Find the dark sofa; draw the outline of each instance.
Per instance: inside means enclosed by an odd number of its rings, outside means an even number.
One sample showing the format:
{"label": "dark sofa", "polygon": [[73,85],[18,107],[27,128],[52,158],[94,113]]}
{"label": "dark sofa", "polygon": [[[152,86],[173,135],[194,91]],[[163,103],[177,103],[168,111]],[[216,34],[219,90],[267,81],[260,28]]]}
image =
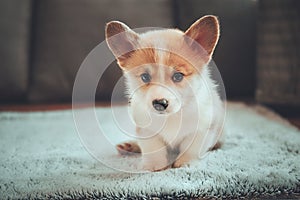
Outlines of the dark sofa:
{"label": "dark sofa", "polygon": [[[29,103],[70,102],[74,80],[81,63],[90,51],[97,45],[104,40],[104,28],[106,23],[111,20],[118,20],[123,21],[133,28],[146,26],[159,27],[176,27],[185,29],[198,18],[206,14],[213,14],[219,17],[221,24],[221,37],[214,56],[215,61],[222,75],[229,98],[240,97],[254,97],[255,88],[256,58],[256,33],[257,1],[248,0],[244,1],[236,0],[228,0],[224,3],[218,0],[206,1],[189,0],[185,1],[175,0],[132,0],[126,1],[118,0],[3,0],[0,3],[0,23],[1,27],[0,38],[0,52],[2,63],[0,70],[0,102],[5,103]],[[109,100],[111,91],[121,74],[114,62],[106,71],[99,84],[96,97],[101,101]]]}

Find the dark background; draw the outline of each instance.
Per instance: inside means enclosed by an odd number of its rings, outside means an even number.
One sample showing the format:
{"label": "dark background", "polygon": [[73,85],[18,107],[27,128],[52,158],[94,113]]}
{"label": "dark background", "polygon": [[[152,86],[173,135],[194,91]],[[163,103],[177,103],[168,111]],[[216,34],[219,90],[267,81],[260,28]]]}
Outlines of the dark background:
{"label": "dark background", "polygon": [[[0,75],[0,104],[14,104],[67,103],[72,102],[72,90],[76,74],[83,60],[94,47],[104,40],[104,28],[106,23],[112,20],[121,20],[133,28],[146,27],[176,27],[184,30],[196,20],[204,15],[209,14],[218,15],[221,25],[221,36],[213,58],[221,73],[229,100],[243,100],[263,103],[280,107],[290,107],[298,109],[300,104],[300,19],[299,15],[300,11],[299,1],[295,0],[183,0],[73,0],[0,0],[0,54],[1,58]],[[114,62],[106,71],[99,83],[96,96],[97,101],[105,102],[109,101],[115,82],[119,79],[121,72]]]}

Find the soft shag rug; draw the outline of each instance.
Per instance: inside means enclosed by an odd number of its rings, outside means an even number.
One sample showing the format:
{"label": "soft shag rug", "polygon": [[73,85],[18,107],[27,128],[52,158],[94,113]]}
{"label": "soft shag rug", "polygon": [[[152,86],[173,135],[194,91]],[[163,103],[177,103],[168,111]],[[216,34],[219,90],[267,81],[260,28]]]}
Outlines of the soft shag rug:
{"label": "soft shag rug", "polygon": [[[108,168],[90,156],[82,145],[76,132],[71,110],[63,111],[21,113],[7,112],[0,113],[0,198],[27,198],[82,199],[89,198],[93,199],[102,198],[117,199],[136,198],[140,199],[153,198],[191,198],[195,197],[210,198],[300,198],[300,132],[277,115],[261,106],[248,106],[238,103],[229,103],[228,108],[226,122],[227,131],[224,144],[220,149],[210,152],[203,160],[194,162],[190,166],[158,172],[146,173],[126,173]],[[110,127],[113,121],[105,115],[98,119],[105,122],[105,126]],[[120,159],[120,162],[126,162],[126,159],[115,156],[111,159]],[[106,108],[98,108],[103,113],[111,111]]]}

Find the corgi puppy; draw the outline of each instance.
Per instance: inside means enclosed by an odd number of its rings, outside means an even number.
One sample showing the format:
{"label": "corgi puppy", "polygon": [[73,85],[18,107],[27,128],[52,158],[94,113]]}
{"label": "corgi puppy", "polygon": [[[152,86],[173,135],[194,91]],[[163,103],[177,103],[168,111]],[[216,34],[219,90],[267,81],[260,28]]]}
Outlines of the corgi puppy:
{"label": "corgi puppy", "polygon": [[136,126],[136,142],[126,142],[117,146],[117,148],[121,154],[131,153],[141,153],[143,169],[153,171],[157,171],[172,167],[180,167],[194,160],[202,157],[211,149],[217,145],[223,130],[224,106],[218,94],[216,86],[210,76],[208,65],[210,61],[219,38],[219,23],[217,17],[209,15],[201,18],[189,27],[185,32],[175,29],[152,30],[140,34],[135,32],[122,22],[112,21],[106,25],[106,43],[116,58],[126,80],[127,91],[130,102],[130,113]]}

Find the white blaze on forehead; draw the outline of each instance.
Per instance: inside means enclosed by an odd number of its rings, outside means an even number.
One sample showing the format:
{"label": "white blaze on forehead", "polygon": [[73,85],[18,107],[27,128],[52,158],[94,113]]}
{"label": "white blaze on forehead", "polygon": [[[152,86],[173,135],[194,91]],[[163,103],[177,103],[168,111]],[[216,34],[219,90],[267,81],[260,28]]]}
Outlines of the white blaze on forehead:
{"label": "white blaze on forehead", "polygon": [[153,46],[155,51],[156,61],[156,65],[157,63],[159,68],[157,72],[158,73],[158,77],[160,82],[164,82],[165,80],[165,69],[164,62],[167,57],[169,54],[166,48],[167,48],[167,46],[165,42],[165,40],[161,39],[157,39],[156,41],[155,39]]}

